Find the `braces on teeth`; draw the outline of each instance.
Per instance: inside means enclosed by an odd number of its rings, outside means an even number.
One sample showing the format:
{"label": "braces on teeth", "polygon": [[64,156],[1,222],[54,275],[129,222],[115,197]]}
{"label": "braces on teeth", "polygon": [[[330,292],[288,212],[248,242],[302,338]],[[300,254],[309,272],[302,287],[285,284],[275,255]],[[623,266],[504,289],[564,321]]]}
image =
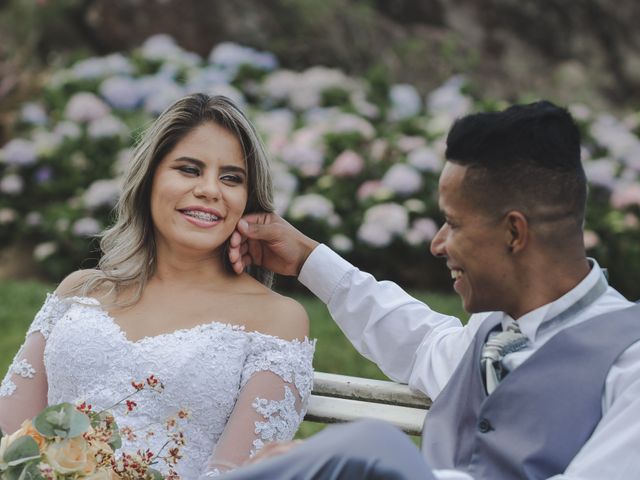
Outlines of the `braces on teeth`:
{"label": "braces on teeth", "polygon": [[207,221],[213,221],[218,220],[218,217],[208,213],[200,211],[185,211],[184,213],[195,218]]}

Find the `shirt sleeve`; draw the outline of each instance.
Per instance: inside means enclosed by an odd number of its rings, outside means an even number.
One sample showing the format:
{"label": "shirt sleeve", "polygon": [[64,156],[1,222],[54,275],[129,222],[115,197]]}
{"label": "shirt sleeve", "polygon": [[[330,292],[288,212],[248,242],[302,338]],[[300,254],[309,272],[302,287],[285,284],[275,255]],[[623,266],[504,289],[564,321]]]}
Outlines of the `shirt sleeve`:
{"label": "shirt sleeve", "polygon": [[47,377],[44,362],[44,351],[47,339],[56,322],[68,309],[70,302],[55,295],[49,294],[44,304],[35,317],[28,331],[24,342],[18,351],[0,386],[0,429],[5,433],[11,433],[19,428],[23,421],[31,418],[38,414],[47,404]]}
{"label": "shirt sleeve", "polygon": [[482,319],[470,319],[470,328],[463,327],[460,319],[436,312],[420,301],[412,297],[393,282],[376,280],[373,276],[356,268],[324,245],[319,245],[311,254],[301,269],[299,280],[326,304],[331,315],[353,345],[362,355],[376,363],[385,374],[395,381],[401,382],[434,398],[442,389],[452,374],[470,343]]}
{"label": "shirt sleeve", "polygon": [[240,465],[260,450],[267,441],[288,441],[292,439],[304,417],[313,381],[312,358],[316,342],[306,341],[287,341],[274,337],[254,332],[249,334],[251,338],[250,352],[247,357],[241,376],[241,388],[236,404],[208,463],[204,477],[216,476]]}

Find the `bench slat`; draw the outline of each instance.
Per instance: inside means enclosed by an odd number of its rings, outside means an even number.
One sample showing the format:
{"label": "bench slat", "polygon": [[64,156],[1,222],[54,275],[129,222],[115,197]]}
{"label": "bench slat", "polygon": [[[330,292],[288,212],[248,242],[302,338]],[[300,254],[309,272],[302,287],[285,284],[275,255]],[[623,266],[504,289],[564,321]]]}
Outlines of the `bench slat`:
{"label": "bench slat", "polygon": [[313,393],[317,395],[349,399],[362,400],[384,404],[386,403],[400,406],[413,407],[424,409],[429,407],[431,403],[430,399],[422,393],[413,391],[406,385],[388,381],[377,380],[320,372],[314,372],[314,378]]}
{"label": "bench slat", "polygon": [[325,423],[334,423],[345,422],[365,418],[377,418],[391,423],[411,435],[420,435],[426,414],[424,407],[418,408],[377,403],[340,398],[319,396],[312,394],[309,399],[308,409],[304,420]]}

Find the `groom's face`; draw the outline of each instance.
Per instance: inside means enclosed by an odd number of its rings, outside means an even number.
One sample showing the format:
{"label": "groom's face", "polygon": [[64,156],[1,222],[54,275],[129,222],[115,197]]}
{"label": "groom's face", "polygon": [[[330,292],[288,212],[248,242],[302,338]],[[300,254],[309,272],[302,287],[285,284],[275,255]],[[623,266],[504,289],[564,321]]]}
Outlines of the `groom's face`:
{"label": "groom's face", "polygon": [[465,310],[472,313],[484,311],[506,310],[505,299],[509,297],[509,288],[511,273],[504,219],[497,215],[493,215],[477,205],[477,193],[472,196],[464,181],[468,168],[448,161],[442,172],[439,183],[439,206],[445,218],[445,223],[431,242],[431,252],[436,256],[445,258],[453,281],[453,288],[461,297]]}

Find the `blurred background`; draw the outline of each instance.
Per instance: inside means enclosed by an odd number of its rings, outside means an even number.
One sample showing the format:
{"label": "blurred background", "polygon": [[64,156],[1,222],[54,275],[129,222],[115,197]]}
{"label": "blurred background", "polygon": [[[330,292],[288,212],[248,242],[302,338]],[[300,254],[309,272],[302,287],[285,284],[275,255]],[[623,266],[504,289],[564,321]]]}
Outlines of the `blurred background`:
{"label": "blurred background", "polygon": [[[241,104],[260,131],[272,156],[278,212],[311,236],[323,241],[361,268],[383,279],[395,280],[434,306],[464,318],[443,262],[433,259],[427,250],[441,220],[437,211],[436,184],[443,163],[444,137],[454,119],[469,112],[502,109],[510,103],[548,99],[570,108],[583,133],[583,159],[591,187],[585,238],[588,253],[609,269],[610,283],[631,299],[640,298],[640,115],[640,32],[637,28],[640,4],[633,0],[519,0],[251,0],[219,1],[189,0],[0,0],[0,337],[0,370],[5,371],[44,295],[70,271],[94,266],[99,254],[93,237],[111,222],[111,210],[119,194],[119,181],[138,133],[161,111],[180,96],[197,91],[227,95]],[[317,369],[382,378],[382,374],[351,349],[319,304],[290,279],[279,279],[275,288],[300,298],[311,315],[313,334],[319,338]]]}

